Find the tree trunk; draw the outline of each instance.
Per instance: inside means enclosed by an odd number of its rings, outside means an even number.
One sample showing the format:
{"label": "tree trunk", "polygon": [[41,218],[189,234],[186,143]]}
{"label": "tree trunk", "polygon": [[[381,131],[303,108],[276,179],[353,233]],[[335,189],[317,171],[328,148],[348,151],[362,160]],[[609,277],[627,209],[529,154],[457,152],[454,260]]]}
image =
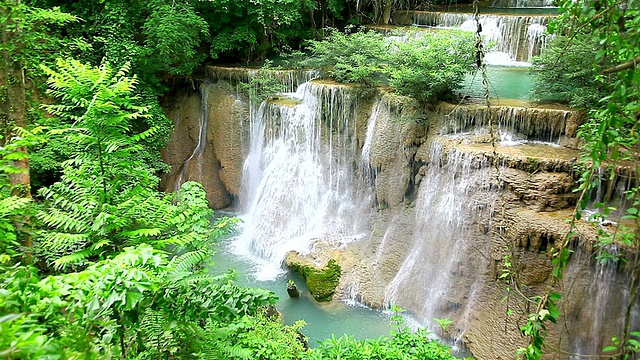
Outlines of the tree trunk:
{"label": "tree trunk", "polygon": [[[16,20],[16,14],[20,6],[20,0],[5,0],[4,5],[0,5],[1,18],[8,19],[2,23],[2,45],[12,44],[15,51],[3,50],[1,55],[2,67],[0,74],[0,87],[4,96],[0,108],[0,123],[3,130],[4,141],[8,143],[10,139],[18,136],[14,130],[15,127],[26,128],[26,103],[24,69],[20,58],[22,49],[20,38],[20,25]],[[25,156],[22,160],[14,161],[14,167],[24,170],[19,173],[10,175],[11,185],[17,186],[14,195],[30,196],[30,187],[29,164],[28,158]],[[21,147],[17,151],[27,154],[27,147]]]}
{"label": "tree trunk", "polygon": [[390,0],[384,0],[384,5],[382,17],[382,25],[386,25],[390,24],[392,5],[392,1]]}
{"label": "tree trunk", "polygon": [[[1,68],[0,73],[0,95],[3,101],[0,102],[0,127],[2,131],[2,142],[6,143],[19,135],[15,132],[16,127],[26,128],[26,99],[24,69],[21,58],[23,50],[22,46],[19,18],[17,14],[21,12],[21,5],[20,0],[4,0],[0,7],[0,15],[2,19],[6,19],[1,25],[3,50],[0,51]],[[9,175],[13,195],[18,196],[30,197],[30,186],[29,163],[26,147],[20,147],[16,151],[24,153],[24,159],[13,161],[12,165],[22,171],[18,173]],[[26,236],[22,241],[24,246],[31,247],[31,237]],[[17,226],[21,228],[29,219],[25,219]]]}

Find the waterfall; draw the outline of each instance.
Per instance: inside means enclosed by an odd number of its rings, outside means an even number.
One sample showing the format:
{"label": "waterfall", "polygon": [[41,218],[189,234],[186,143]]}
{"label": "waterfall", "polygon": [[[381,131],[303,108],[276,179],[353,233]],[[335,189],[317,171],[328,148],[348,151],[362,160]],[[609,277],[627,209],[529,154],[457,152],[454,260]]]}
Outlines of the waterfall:
{"label": "waterfall", "polygon": [[[569,304],[564,304],[560,310],[567,319],[565,323],[566,331],[572,334],[571,338],[567,338],[565,346],[576,354],[569,359],[581,359],[587,355],[600,354],[603,348],[608,345],[612,345],[610,338],[614,336],[620,337],[623,328],[627,303],[630,294],[629,284],[630,273],[624,274],[627,269],[619,269],[619,264],[610,262],[604,263],[598,262],[594,264],[591,254],[578,250],[573,262],[569,263],[566,270],[566,281],[564,299],[580,299]],[[640,319],[640,310],[637,302],[632,306],[631,317],[632,330],[637,328],[637,324]],[[620,251],[612,244],[607,250],[613,254]],[[601,335],[608,334],[607,338]]]}
{"label": "waterfall", "polygon": [[[508,15],[481,14],[479,18],[482,29],[482,35],[491,52],[507,54],[511,61],[521,61],[530,62],[533,56],[538,55],[547,43],[546,27],[550,16],[542,16],[524,15],[520,16]],[[413,24],[443,28],[453,28],[471,32],[475,32],[477,27],[473,14],[465,13],[453,13],[418,11],[413,13]],[[486,59],[498,58],[500,63],[505,61],[498,56],[494,55]]]}
{"label": "waterfall", "polygon": [[493,0],[491,7],[510,8],[522,8],[543,7],[554,7],[554,0]]}
{"label": "waterfall", "polygon": [[[208,101],[210,88],[213,85],[209,83],[204,83],[200,86],[201,100],[201,108],[200,115],[198,119],[198,135],[197,144],[190,156],[185,160],[181,167],[176,183],[175,190],[179,189],[184,182],[188,180],[194,180],[202,183],[202,157],[206,146],[208,111],[209,102]],[[194,178],[192,167],[195,166],[195,176]]]}
{"label": "waterfall", "polygon": [[561,136],[564,135],[567,122],[572,115],[573,111],[558,109],[545,109],[505,106],[493,106],[489,109],[485,106],[456,106],[443,103],[439,109],[440,113],[445,114],[446,121],[441,125],[440,134],[447,134],[471,131],[480,127],[488,127],[492,120],[497,127],[499,132],[506,133],[516,133],[530,140],[535,140],[551,142],[558,142]]}
{"label": "waterfall", "polygon": [[482,218],[488,218],[492,215],[493,199],[491,185],[492,176],[488,161],[468,156],[455,149],[446,151],[442,145],[435,142],[431,144],[428,169],[420,185],[416,206],[415,229],[410,252],[403,262],[393,279],[386,288],[385,305],[397,304],[402,307],[412,309],[419,318],[428,321],[435,317],[452,319],[463,329],[469,306],[474,302],[474,294],[481,289],[480,279],[482,274],[476,270],[485,268],[486,264],[474,247],[483,248],[482,239],[488,240],[488,236],[474,232],[474,220]]}
{"label": "waterfall", "polygon": [[249,257],[258,264],[256,272],[257,279],[272,279],[281,272],[281,264],[288,252],[294,250],[307,254],[318,240],[343,244],[357,238],[367,224],[357,218],[362,214],[366,198],[357,194],[361,187],[354,160],[359,158],[355,127],[358,105],[355,96],[351,95],[349,88],[338,86],[328,86],[314,82],[303,84],[292,97],[297,98],[297,103],[264,102],[250,118],[250,149],[244,165],[241,198],[244,226],[243,232],[234,242],[234,250],[237,254]]}
{"label": "waterfall", "polygon": [[[212,81],[222,80],[231,83],[248,83],[261,69],[251,69],[236,67],[208,66],[206,69],[208,78]],[[318,77],[319,73],[317,70],[306,70],[272,69],[269,73],[285,86],[285,92],[294,92],[300,85]]]}

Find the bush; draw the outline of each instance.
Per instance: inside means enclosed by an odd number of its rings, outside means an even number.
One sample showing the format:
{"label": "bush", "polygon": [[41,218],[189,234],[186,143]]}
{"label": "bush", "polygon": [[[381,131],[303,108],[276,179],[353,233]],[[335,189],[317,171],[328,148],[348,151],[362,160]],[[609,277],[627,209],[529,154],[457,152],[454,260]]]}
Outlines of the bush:
{"label": "bush", "polygon": [[300,66],[316,68],[333,80],[344,83],[358,83],[371,86],[381,83],[384,79],[384,65],[387,61],[391,48],[390,44],[384,40],[382,35],[372,32],[362,32],[342,33],[334,29],[329,29],[327,38],[320,41],[310,41],[309,49],[312,56],[300,62]]}
{"label": "bush", "polygon": [[598,74],[595,70],[595,59],[593,55],[597,50],[598,45],[580,35],[572,39],[565,37],[559,37],[551,41],[549,45],[541,55],[533,59],[533,73],[535,77],[535,82],[533,88],[533,97],[538,100],[551,99],[564,102],[575,108],[588,107],[597,103],[604,95],[599,88],[599,84],[596,78]]}
{"label": "bush", "polygon": [[411,38],[406,42],[397,42],[397,49],[392,55],[390,65],[387,69],[390,85],[400,94],[412,97],[421,102],[426,102],[445,98],[450,95],[452,91],[460,87],[466,73],[472,69],[475,50],[472,35],[464,32],[433,33]]}
{"label": "bush", "polygon": [[410,96],[421,102],[426,102],[444,98],[461,85],[464,76],[471,68],[475,49],[473,45],[472,35],[464,32],[452,32],[416,35],[410,34],[407,41],[394,41],[389,38],[385,39],[382,35],[371,32],[342,33],[332,30],[325,40],[311,42],[309,58],[301,62],[302,66],[318,68],[328,77],[341,83],[359,83],[368,86],[375,86],[387,83],[400,94]]}

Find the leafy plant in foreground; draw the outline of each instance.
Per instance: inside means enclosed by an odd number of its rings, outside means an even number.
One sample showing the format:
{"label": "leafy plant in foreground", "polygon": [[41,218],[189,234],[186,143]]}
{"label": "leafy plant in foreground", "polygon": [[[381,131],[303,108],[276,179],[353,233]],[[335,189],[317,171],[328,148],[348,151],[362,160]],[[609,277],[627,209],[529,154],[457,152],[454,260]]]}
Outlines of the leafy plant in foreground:
{"label": "leafy plant in foreground", "polygon": [[[55,129],[49,133],[64,135],[67,142],[73,144],[75,149],[71,159],[66,162],[61,180],[50,187],[41,189],[40,194],[47,200],[37,217],[45,227],[38,236],[38,254],[59,269],[75,266],[85,266],[87,262],[111,257],[126,247],[147,243],[161,250],[169,246],[208,246],[212,231],[208,219],[211,214],[201,184],[185,183],[176,198],[158,193],[155,189],[159,180],[139,155],[144,147],[139,143],[154,132],[154,128],[141,132],[134,131],[132,121],[146,115],[146,109],[134,105],[135,78],[127,77],[127,65],[117,72],[105,64],[96,68],[71,60],[58,62],[58,72],[45,68],[50,77],[50,94],[59,99],[62,103],[46,106],[50,112],[73,123],[71,127]],[[229,220],[222,220],[224,226]]]}

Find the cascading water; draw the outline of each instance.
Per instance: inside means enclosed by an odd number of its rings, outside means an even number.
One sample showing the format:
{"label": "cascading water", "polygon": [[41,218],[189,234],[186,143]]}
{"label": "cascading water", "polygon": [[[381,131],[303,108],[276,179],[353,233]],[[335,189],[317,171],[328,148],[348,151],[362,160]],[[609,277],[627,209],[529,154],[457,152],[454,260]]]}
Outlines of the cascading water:
{"label": "cascading water", "polygon": [[241,203],[245,225],[243,231],[234,244],[234,252],[249,257],[257,263],[256,275],[258,279],[271,279],[281,273],[281,264],[287,252],[293,250],[308,254],[316,241],[342,243],[353,241],[366,226],[366,221],[355,219],[363,212],[361,207],[369,205],[367,198],[357,194],[362,187],[353,165],[359,151],[354,129],[358,105],[347,88],[306,82],[293,96],[298,99],[299,104],[263,103],[251,119],[251,146],[244,165]]}
{"label": "cascading water", "polygon": [[554,7],[554,0],[495,0],[491,3],[493,7],[508,8],[524,8],[545,7]]}
{"label": "cascading water", "polygon": [[[511,16],[487,14],[481,14],[479,18],[483,36],[487,45],[493,45],[487,59],[488,63],[493,60],[498,66],[511,62],[518,61],[531,62],[532,57],[539,54],[546,45],[548,35],[544,34],[550,16],[531,16],[527,15],[517,16]],[[437,12],[421,12],[413,12],[413,24],[418,25],[429,26],[439,28],[453,28],[467,31],[476,32],[477,25],[473,14]],[[510,58],[508,62],[504,59],[505,55]]]}
{"label": "cascading water", "polygon": [[200,86],[201,98],[201,109],[198,121],[198,137],[197,144],[192,153],[184,162],[181,166],[181,170],[177,179],[175,189],[179,189],[184,182],[188,180],[192,180],[202,183],[202,157],[205,149],[207,132],[208,108],[208,103],[209,91],[212,84],[208,83],[204,83]]}
{"label": "cascading water", "polygon": [[445,151],[443,146],[435,142],[431,144],[429,167],[420,186],[416,206],[415,229],[411,249],[393,279],[386,288],[385,301],[386,305],[395,304],[413,310],[418,317],[429,322],[433,317],[457,319],[457,326],[463,326],[468,307],[473,303],[474,293],[480,289],[478,281],[482,275],[475,270],[486,267],[484,261],[474,249],[476,246],[482,248],[482,236],[474,232],[473,220],[481,218],[488,219],[492,215],[493,200],[491,188],[492,173],[486,160],[480,160],[456,150]]}
{"label": "cascading water", "polygon": [[486,127],[493,122],[498,127],[498,131],[505,133],[515,133],[524,135],[527,139],[551,142],[557,142],[564,133],[567,122],[574,112],[568,110],[554,109],[545,109],[505,106],[494,106],[490,108],[483,106],[455,106],[442,103],[439,111],[446,116],[439,133],[444,134],[467,132],[482,127]]}
{"label": "cascading water", "polygon": [[[580,300],[570,304],[566,304],[560,309],[570,321],[575,318],[588,318],[588,322],[570,322],[564,325],[573,336],[565,341],[565,347],[569,348],[574,355],[569,358],[577,360],[595,354],[599,354],[605,346],[611,345],[610,337],[622,335],[618,333],[608,333],[609,337],[602,337],[602,333],[607,333],[614,329],[621,331],[624,327],[630,289],[628,285],[630,274],[621,277],[618,269],[620,265],[610,261],[604,263],[600,262],[594,263],[593,257],[578,250],[574,256],[573,262],[569,264],[566,270],[567,284],[563,298],[568,299],[574,298]],[[640,318],[640,309],[637,301],[632,307],[629,315],[632,328],[636,328]],[[614,245],[609,245],[607,251],[611,253],[618,253],[619,249]],[[587,274],[583,272],[585,267],[595,270]],[[588,316],[579,316],[583,314],[588,314]]]}

